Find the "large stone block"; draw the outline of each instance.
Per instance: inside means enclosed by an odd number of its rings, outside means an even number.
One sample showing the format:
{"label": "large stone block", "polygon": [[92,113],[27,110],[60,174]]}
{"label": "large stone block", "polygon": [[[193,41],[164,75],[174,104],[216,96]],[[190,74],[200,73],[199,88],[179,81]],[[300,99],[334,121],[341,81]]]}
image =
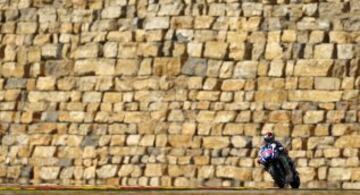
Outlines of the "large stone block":
{"label": "large stone block", "polygon": [[277,59],[282,59],[283,57],[283,50],[282,46],[278,43],[268,43],[266,47],[265,54],[265,58],[270,60]]}
{"label": "large stone block", "polygon": [[255,92],[255,101],[258,102],[266,102],[277,103],[281,103],[287,100],[287,96],[288,96],[287,92],[284,90],[260,90]]}
{"label": "large stone block", "polygon": [[36,32],[38,27],[38,24],[35,22],[21,22],[17,23],[17,25],[16,32],[20,34],[31,34]]}
{"label": "large stone block", "polygon": [[331,59],[333,57],[334,45],[332,44],[319,44],[321,45],[316,45],[314,49],[314,58],[317,59]]}
{"label": "large stone block", "polygon": [[226,79],[228,80],[224,80],[222,84],[221,89],[224,91],[237,91],[243,89],[243,88],[245,85],[245,80],[241,79]]}
{"label": "large stone block", "polygon": [[45,75],[50,76],[54,76],[58,77],[61,76],[65,76],[70,75],[73,69],[74,63],[70,60],[47,60],[45,64],[44,71],[45,69]]}
{"label": "large stone block", "polygon": [[101,13],[101,17],[105,19],[111,19],[120,17],[121,13],[122,15],[122,10],[121,6],[110,6],[105,8],[104,8]]}
{"label": "large stone block", "polygon": [[219,111],[218,113],[217,111],[214,121],[216,123],[227,123],[233,121],[235,119],[236,113],[233,111]]}
{"label": "large stone block", "polygon": [[41,47],[41,54],[44,58],[55,59],[60,57],[61,56],[61,52],[62,46],[59,44],[46,44]]}
{"label": "large stone block", "polygon": [[36,88],[39,90],[53,90],[55,87],[56,79],[53,77],[39,77],[36,84]]}
{"label": "large stone block", "polygon": [[297,170],[299,173],[300,178],[301,182],[306,182],[310,181],[314,179],[316,175],[315,169],[313,168],[304,167],[300,167],[298,168],[297,169]]}
{"label": "large stone block", "polygon": [[285,63],[283,61],[279,60],[273,60],[270,64],[270,69],[268,74],[269,76],[280,77],[284,74]]}
{"label": "large stone block", "polygon": [[317,60],[298,60],[295,66],[294,73],[295,76],[328,76],[328,74],[333,64],[333,61],[331,60],[327,60],[319,59]]}
{"label": "large stone block", "polygon": [[37,146],[34,151],[32,156],[34,157],[47,158],[53,157],[55,153],[56,149],[56,147],[50,146]]}
{"label": "large stone block", "polygon": [[223,59],[225,56],[227,51],[228,45],[227,43],[219,42],[207,42],[205,46],[204,57],[218,59]]}
{"label": "large stone block", "polygon": [[337,47],[337,57],[340,59],[352,59],[354,54],[353,52],[353,48],[354,48],[352,44],[338,44]]}
{"label": "large stone block", "polygon": [[100,51],[99,46],[98,44],[90,43],[91,44],[82,45],[84,46],[79,46],[72,54],[75,59],[84,58],[94,58],[98,57],[99,51]]}
{"label": "large stone block", "polygon": [[104,75],[114,75],[115,71],[115,60],[109,59],[87,59],[85,60],[80,60],[76,61],[74,67],[74,71],[76,75],[85,75],[89,74]]}
{"label": "large stone block", "polygon": [[272,111],[269,115],[269,122],[282,123],[289,122],[290,120],[290,112],[286,111],[282,111],[278,110],[280,111]]}
{"label": "large stone block", "polygon": [[349,168],[336,168],[330,167],[332,168],[329,168],[328,180],[331,181],[342,181],[349,180],[351,177],[351,169]]}
{"label": "large stone block", "polygon": [[245,79],[255,78],[257,74],[258,62],[256,61],[241,61],[237,63],[234,70],[234,77],[239,78],[247,78]]}
{"label": "large stone block", "polygon": [[144,175],[150,177],[148,176],[153,177],[158,177],[163,175],[164,167],[162,164],[147,164],[145,168],[145,170]]}
{"label": "large stone block", "polygon": [[360,135],[345,135],[338,138],[335,143],[335,147],[342,148],[360,148],[360,142],[358,140],[360,139]]}
{"label": "large stone block", "polygon": [[249,137],[241,136],[232,136],[231,138],[231,142],[234,147],[239,148],[243,148],[247,146],[251,143],[251,139],[250,141]]}
{"label": "large stone block", "polygon": [[108,164],[110,165],[105,165],[96,170],[96,173],[97,177],[104,179],[105,178],[110,178],[115,176],[118,168],[116,165],[112,165]]}
{"label": "large stone block", "polygon": [[200,111],[197,116],[196,119],[199,122],[211,122],[213,121],[215,116],[215,112],[213,111]]}
{"label": "large stone block", "polygon": [[309,124],[314,124],[322,122],[324,118],[324,113],[325,115],[324,111],[307,111],[304,116],[304,123]]}
{"label": "large stone block", "polygon": [[185,62],[181,69],[182,74],[189,75],[205,76],[207,71],[208,64],[206,59],[196,58],[188,58]]}
{"label": "large stone block", "polygon": [[315,89],[328,90],[338,90],[340,87],[341,80],[339,78],[331,77],[316,77],[314,83],[315,85]]}
{"label": "large stone block", "polygon": [[136,75],[139,69],[139,61],[135,59],[121,59],[117,61],[116,66],[115,73],[118,75],[122,75],[131,76]]}
{"label": "large stone block", "polygon": [[168,138],[169,144],[173,147],[178,148],[180,147],[185,148],[190,146],[192,142],[192,135],[169,135]]}
{"label": "large stone block", "polygon": [[60,171],[60,167],[41,167],[40,174],[40,178],[46,180],[53,180],[57,179],[58,176]]}
{"label": "large stone block", "polygon": [[149,30],[160,29],[165,29],[169,28],[170,24],[170,20],[169,17],[147,17],[145,20],[145,24],[144,28]]}
{"label": "large stone block", "polygon": [[307,149],[311,150],[317,148],[317,147],[319,148],[333,145],[335,141],[336,140],[332,137],[328,136],[324,137],[310,137],[307,142]]}
{"label": "large stone block", "polygon": [[216,136],[209,136],[207,137],[203,137],[203,146],[204,148],[215,149],[219,149],[223,148],[228,147],[230,142],[228,137]]}
{"label": "large stone block", "polygon": [[168,121],[175,121],[179,122],[184,121],[184,115],[182,111],[180,110],[171,110],[171,112],[170,112],[168,117]]}
{"label": "large stone block", "polygon": [[292,101],[304,101],[323,102],[333,102],[340,101],[342,96],[343,91],[330,91],[312,90],[297,90],[293,91],[289,91],[289,100]]}
{"label": "large stone block", "polygon": [[178,2],[174,2],[174,3],[165,4],[161,4],[160,11],[159,9],[158,15],[161,16],[178,16],[180,14],[184,7],[182,3]]}
{"label": "large stone block", "polygon": [[241,168],[233,166],[218,166],[216,169],[216,176],[219,177],[226,178],[230,178],[242,181],[251,181],[252,179],[252,169],[250,168]]}
{"label": "large stone block", "polygon": [[180,74],[181,70],[181,59],[179,58],[156,58],[154,61],[153,67],[153,71],[155,75],[160,76],[166,75],[167,76],[176,76]]}
{"label": "large stone block", "polygon": [[218,100],[220,95],[220,91],[201,91],[197,94],[196,98],[197,100],[204,101],[216,101]]}

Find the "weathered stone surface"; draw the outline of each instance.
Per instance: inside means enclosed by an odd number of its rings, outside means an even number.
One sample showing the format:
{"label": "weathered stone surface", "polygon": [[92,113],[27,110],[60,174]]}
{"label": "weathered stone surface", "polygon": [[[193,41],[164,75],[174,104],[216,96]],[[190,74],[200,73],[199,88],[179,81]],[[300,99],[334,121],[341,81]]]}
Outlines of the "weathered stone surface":
{"label": "weathered stone surface", "polygon": [[149,176],[156,177],[162,176],[163,172],[163,166],[160,164],[147,164],[145,170],[145,176]]}
{"label": "weathered stone surface", "polygon": [[115,60],[105,59],[100,59],[96,60],[79,60],[75,62],[74,68],[75,74],[80,75],[88,74],[105,75],[113,75],[115,72]]}
{"label": "weathered stone surface", "polygon": [[266,47],[265,54],[265,58],[270,60],[277,59],[282,59],[283,57],[283,49],[280,44],[276,43],[268,43]]}
{"label": "weathered stone surface", "polygon": [[270,64],[269,76],[281,77],[282,76],[284,72],[284,68],[285,66],[284,62],[280,60],[273,60]]}
{"label": "weathered stone surface", "polygon": [[340,91],[327,91],[307,90],[296,90],[294,91],[289,91],[289,100],[292,101],[304,101],[323,102],[335,102],[340,100],[342,95],[342,92]]}
{"label": "weathered stone surface", "polygon": [[50,76],[65,76],[70,75],[71,72],[73,67],[73,62],[71,61],[65,60],[51,61],[47,60],[45,64],[45,75]]}
{"label": "weathered stone surface", "polygon": [[204,137],[203,140],[203,147],[206,148],[217,149],[224,148],[228,146],[230,142],[228,137],[215,136],[211,136],[209,137]]}
{"label": "weathered stone surface", "polygon": [[181,63],[180,58],[157,58],[154,62],[154,74],[158,76],[164,76],[162,75],[172,76],[176,76],[180,73],[181,67]]}
{"label": "weathered stone surface", "polygon": [[102,10],[101,15],[102,18],[109,19],[121,17],[120,16],[122,12],[120,11],[122,11],[121,6],[110,6]]}
{"label": "weathered stone surface", "polygon": [[9,78],[6,83],[5,88],[6,89],[11,89],[22,88],[26,88],[27,79],[15,78]]}
{"label": "weathered stone surface", "polygon": [[243,88],[245,85],[245,80],[239,79],[230,79],[228,80],[224,80],[222,84],[221,89],[225,91],[237,91],[243,89]]}
{"label": "weathered stone surface", "polygon": [[61,53],[61,45],[57,44],[47,44],[43,46],[42,45],[41,51],[41,55],[46,58],[59,58]]}
{"label": "weathered stone surface", "polygon": [[33,156],[34,157],[48,158],[53,157],[56,151],[56,147],[48,146],[37,146],[34,151]]}
{"label": "weathered stone surface", "polygon": [[138,71],[139,66],[139,62],[136,60],[129,59],[125,59],[123,60],[118,60],[116,65],[116,69],[115,70],[116,74],[125,75],[136,75]]}
{"label": "weathered stone surface", "polygon": [[321,45],[316,45],[314,49],[314,58],[317,59],[331,59],[333,55],[334,45],[332,44],[319,44]]}
{"label": "weathered stone surface", "polygon": [[336,147],[341,148],[347,148],[345,147],[354,148],[360,148],[360,144],[357,140],[360,136],[358,135],[345,135],[340,137],[336,140],[335,145]]}
{"label": "weathered stone surface", "polygon": [[286,111],[272,111],[269,115],[269,121],[272,122],[288,122],[290,119],[290,113]]}
{"label": "weathered stone surface", "polygon": [[330,181],[338,181],[349,180],[351,177],[351,169],[345,168],[329,168],[329,172],[328,179]]}
{"label": "weathered stone surface", "polygon": [[38,27],[38,24],[35,22],[19,22],[17,25],[16,32],[20,34],[31,34],[36,32]]}
{"label": "weathered stone surface", "polygon": [[332,137],[310,137],[308,140],[307,144],[307,148],[309,149],[313,149],[317,147],[319,147],[319,148],[323,146],[329,145],[333,145],[334,144],[334,140],[336,140]]}
{"label": "weathered stone surface", "polygon": [[315,168],[301,167],[299,168],[297,168],[297,170],[299,173],[300,178],[302,182],[307,182],[313,180],[316,174],[315,170],[313,169]]}
{"label": "weathered stone surface", "polygon": [[216,176],[219,177],[229,178],[236,179],[242,181],[250,181],[252,178],[252,170],[248,168],[240,168],[232,166],[218,166],[216,169]]}
{"label": "weathered stone surface", "polygon": [[341,80],[339,78],[327,77],[316,77],[314,82],[315,86],[315,89],[328,90],[336,90],[340,88],[340,84]]}
{"label": "weathered stone surface", "polygon": [[205,46],[204,56],[210,58],[220,59],[224,58],[225,55],[227,50],[228,45],[226,43],[216,42],[207,42]]}
{"label": "weathered stone surface", "polygon": [[236,113],[232,111],[220,111],[216,113],[214,121],[216,123],[225,123],[233,121],[235,119]]}
{"label": "weathered stone surface", "polygon": [[181,71],[183,74],[190,75],[195,75],[202,76],[206,75],[207,65],[207,61],[206,59],[194,58],[189,58],[182,67]]}
{"label": "weathered stone surface", "polygon": [[46,180],[52,180],[57,179],[58,176],[60,171],[60,167],[42,167],[40,171],[40,178]]}
{"label": "weathered stone surface", "polygon": [[298,60],[295,66],[294,73],[295,76],[327,76],[329,71],[333,64],[333,61],[331,60],[324,60],[320,59],[318,60]]}
{"label": "weathered stone surface", "polygon": [[351,44],[338,44],[337,47],[337,57],[340,59],[352,59],[354,54],[353,53],[353,45]]}
{"label": "weathered stone surface", "polygon": [[116,165],[105,165],[96,170],[96,173],[97,177],[102,178],[109,178],[114,177],[116,173],[118,168],[117,167]]}
{"label": "weathered stone surface", "polygon": [[39,77],[36,84],[36,88],[39,90],[53,90],[55,87],[56,79],[53,77]]}
{"label": "weathered stone surface", "polygon": [[255,101],[258,102],[265,102],[280,103],[285,101],[286,99],[287,101],[287,92],[284,90],[268,90],[264,91],[257,91],[255,94]]}
{"label": "weathered stone surface", "polygon": [[182,111],[180,110],[172,110],[169,115],[168,118],[169,121],[180,121],[178,122],[184,121],[184,116]]}
{"label": "weathered stone surface", "polygon": [[318,123],[322,122],[322,121],[324,118],[324,111],[307,111],[304,116],[304,123],[309,124],[316,123],[314,124]]}
{"label": "weathered stone surface", "polygon": [[248,137],[240,136],[234,136],[231,138],[231,142],[234,147],[238,148],[242,148],[248,146],[249,142],[250,144],[250,139]]}
{"label": "weathered stone surface", "polygon": [[73,57],[77,59],[86,58],[94,58],[98,57],[99,49],[99,45],[97,44],[88,44],[81,46],[76,49],[73,53]]}
{"label": "weathered stone surface", "polygon": [[257,73],[257,69],[258,63],[255,61],[241,61],[236,64],[234,71],[234,76],[237,78],[244,78],[248,79],[251,78],[255,78]]}
{"label": "weathered stone surface", "polygon": [[170,22],[169,17],[147,17],[145,21],[145,29],[150,29],[148,30],[157,29],[165,29],[169,28]]}

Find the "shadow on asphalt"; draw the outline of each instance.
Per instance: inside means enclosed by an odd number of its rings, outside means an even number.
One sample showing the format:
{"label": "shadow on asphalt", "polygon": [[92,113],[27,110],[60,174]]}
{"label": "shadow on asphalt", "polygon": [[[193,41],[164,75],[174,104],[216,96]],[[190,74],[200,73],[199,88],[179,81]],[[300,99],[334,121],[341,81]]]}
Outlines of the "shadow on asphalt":
{"label": "shadow on asphalt", "polygon": [[272,194],[291,195],[314,195],[312,194],[321,195],[360,195],[360,190],[330,190],[130,190],[68,190],[7,190],[0,191],[0,195],[119,195],[117,194],[126,195],[237,195],[241,194],[252,195],[268,195]]}

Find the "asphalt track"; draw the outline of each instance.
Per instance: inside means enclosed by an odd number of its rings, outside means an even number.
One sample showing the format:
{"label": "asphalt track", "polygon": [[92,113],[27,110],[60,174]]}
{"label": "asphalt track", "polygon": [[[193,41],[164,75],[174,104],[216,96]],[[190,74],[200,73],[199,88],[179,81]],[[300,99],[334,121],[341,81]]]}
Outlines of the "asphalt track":
{"label": "asphalt track", "polygon": [[339,195],[360,195],[360,190],[303,190],[276,190],[270,189],[272,190],[0,190],[0,195],[242,195],[240,194],[249,195],[272,195],[276,194],[283,195]]}

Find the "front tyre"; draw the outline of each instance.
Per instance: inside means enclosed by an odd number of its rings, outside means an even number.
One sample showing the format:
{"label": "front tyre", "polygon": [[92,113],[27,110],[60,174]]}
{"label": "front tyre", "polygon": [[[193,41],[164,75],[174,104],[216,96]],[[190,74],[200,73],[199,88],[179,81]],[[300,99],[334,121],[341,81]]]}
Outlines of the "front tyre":
{"label": "front tyre", "polygon": [[273,164],[271,165],[270,165],[268,170],[273,179],[278,187],[280,188],[284,188],[286,183],[284,175],[279,167],[274,164]]}
{"label": "front tyre", "polygon": [[294,173],[295,175],[292,182],[290,183],[291,187],[295,189],[299,188],[300,184],[300,177],[299,176],[296,172]]}

